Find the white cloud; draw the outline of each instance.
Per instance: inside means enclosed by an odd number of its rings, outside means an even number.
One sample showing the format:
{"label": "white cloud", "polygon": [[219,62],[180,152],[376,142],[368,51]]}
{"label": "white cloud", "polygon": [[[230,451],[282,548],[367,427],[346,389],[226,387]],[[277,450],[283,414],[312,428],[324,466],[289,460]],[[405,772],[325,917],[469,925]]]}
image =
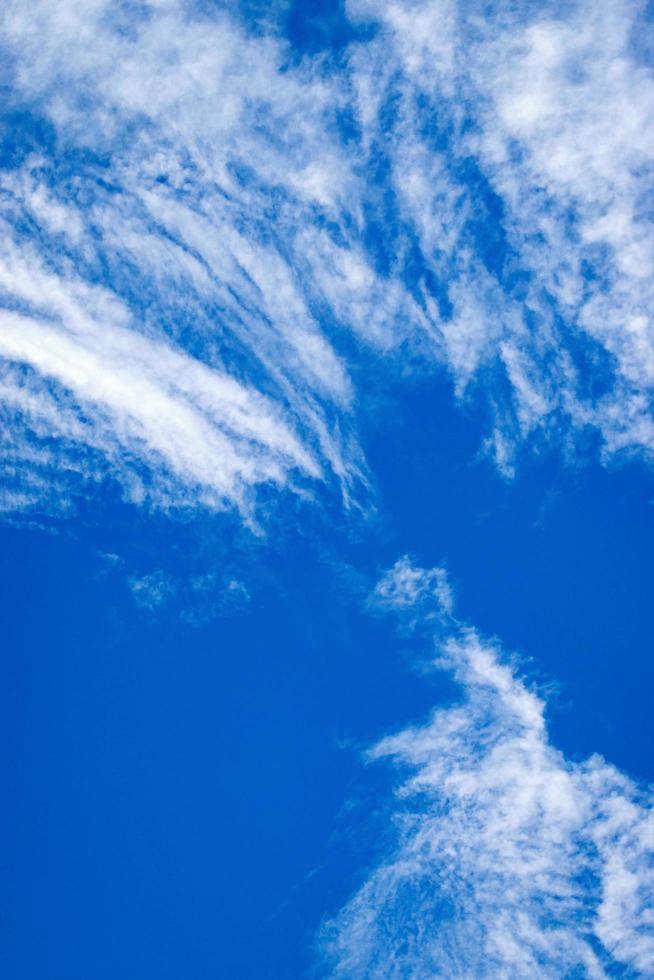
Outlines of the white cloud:
{"label": "white cloud", "polygon": [[[650,179],[654,156],[654,74],[635,53],[635,35],[650,28],[638,3],[500,4],[481,13],[474,5],[398,0],[380,5],[350,0],[352,16],[379,21],[383,28],[375,43],[362,47],[356,59],[361,120],[369,142],[386,147],[401,213],[419,233],[424,253],[452,302],[451,320],[432,323],[441,340],[440,352],[461,390],[476,377],[492,377],[491,390],[497,392],[498,367],[506,374],[511,402],[499,406],[493,444],[500,466],[510,472],[515,444],[539,431],[596,427],[608,454],[630,448],[651,457],[654,336],[652,327],[654,242]],[[384,130],[378,113],[385,96],[397,101],[396,121]],[[474,243],[474,223],[487,210],[479,232],[487,241]]]}
{"label": "white cloud", "polygon": [[[504,472],[512,473],[517,446],[543,432],[569,446],[588,425],[601,434],[605,454],[633,450],[649,456],[654,448],[651,201],[647,196],[653,149],[654,79],[632,42],[643,19],[637,4],[499,5],[481,16],[473,5],[400,0],[379,4],[351,0],[349,16],[377,21],[380,31],[351,46],[341,68],[328,72],[318,57],[291,67],[281,40],[248,35],[224,12],[209,16],[181,0],[130,7],[101,0],[36,0],[30,6],[7,0],[0,15],[0,48],[15,108],[42,120],[35,136],[24,116],[12,135],[19,161],[0,170],[3,245],[0,258],[3,352],[11,398],[4,405],[15,452],[24,444],[24,481],[34,480],[30,452],[49,450],[58,497],[79,492],[85,479],[118,478],[128,497],[157,503],[239,508],[253,521],[257,488],[266,484],[306,492],[316,481],[333,479],[350,501],[366,470],[356,436],[357,391],[350,363],[374,353],[404,366],[406,351],[447,368],[461,397],[474,385],[483,389],[496,419],[486,442]],[[33,498],[17,483],[13,499]],[[345,137],[341,120],[349,115],[355,121]]]}
{"label": "white cloud", "polygon": [[[435,710],[427,722],[383,739],[369,753],[370,760],[389,759],[403,774],[393,816],[396,843],[340,913],[325,929],[321,940],[331,976],[349,978],[488,978],[650,976],[654,971],[654,813],[651,800],[626,777],[598,756],[581,763],[567,760],[548,740],[543,700],[523,682],[498,647],[456,622],[439,645],[438,668],[449,671],[462,688],[461,702]],[[399,577],[410,583],[397,607],[403,613],[410,595],[423,599],[412,583],[428,582],[442,571],[418,569],[402,560]],[[398,565],[389,575],[396,580]]]}
{"label": "white cloud", "polygon": [[[168,472],[183,485],[193,487],[208,506],[220,507],[227,500],[245,509],[244,488],[260,482],[285,482],[285,468],[294,467],[315,478],[321,475],[319,462],[305,449],[270,401],[233,379],[216,367],[212,368],[161,341],[148,338],[107,317],[95,322],[70,296],[71,285],[53,281],[67,307],[60,323],[8,311],[0,312],[0,352],[9,363],[30,366],[35,376],[31,385],[23,381],[5,394],[37,423],[47,423],[53,433],[68,441],[82,440],[103,450],[105,456],[130,454]],[[50,398],[46,385],[56,383],[67,392],[67,400]],[[30,277],[36,295],[46,295],[47,286]],[[54,302],[49,303],[50,315],[57,309]],[[90,425],[82,416],[91,414]]]}
{"label": "white cloud", "polygon": [[453,596],[446,572],[443,568],[422,569],[415,566],[409,556],[403,556],[380,579],[372,593],[369,600],[371,607],[389,611],[419,613],[423,617],[431,617],[435,611],[440,618],[450,616],[453,611]]}
{"label": "white cloud", "polygon": [[[362,460],[347,419],[353,393],[346,369],[316,321],[294,266],[282,252],[292,212],[314,202],[314,186],[324,203],[340,187],[338,154],[315,129],[328,96],[318,80],[281,72],[279,46],[263,39],[251,41],[227,18],[191,17],[182,3],[152,4],[123,24],[121,8],[98,0],[81,5],[38,3],[27,18],[20,4],[6,4],[1,18],[0,39],[13,76],[15,100],[53,123],[59,150],[45,148],[0,174],[5,219],[0,260],[1,351],[9,381],[5,407],[16,445],[58,439],[61,473],[75,454],[81,479],[104,473],[120,480],[128,497],[164,505],[236,506],[250,522],[255,519],[252,489],[265,484],[305,491],[307,482],[335,478],[347,500],[362,477]],[[274,207],[275,185],[300,188],[277,209],[278,236],[267,212]],[[315,156],[320,148],[324,173],[320,177]],[[67,152],[78,162],[70,170],[64,161]],[[235,173],[249,167],[251,181]]]}

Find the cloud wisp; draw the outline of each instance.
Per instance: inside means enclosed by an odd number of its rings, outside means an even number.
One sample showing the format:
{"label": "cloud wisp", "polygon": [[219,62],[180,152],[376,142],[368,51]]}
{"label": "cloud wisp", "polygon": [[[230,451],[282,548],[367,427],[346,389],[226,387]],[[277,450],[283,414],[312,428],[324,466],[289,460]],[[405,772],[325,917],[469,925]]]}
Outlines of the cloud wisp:
{"label": "cloud wisp", "polygon": [[652,27],[639,3],[494,4],[480,17],[473,4],[408,0],[378,4],[349,0],[352,40],[338,60],[323,54],[297,58],[275,30],[249,32],[232,14],[177,0],[138,4],[39,0],[29,6],[7,0],[0,16],[1,83],[8,96],[1,120],[0,396],[5,426],[5,508],[38,502],[65,507],[86,482],[112,476],[130,500],[166,506],[231,507],[255,521],[257,488],[275,486],[305,493],[326,480],[338,486],[347,503],[365,482],[365,463],[358,443],[356,366],[362,358],[384,358],[394,372],[416,360],[447,371],[459,396],[481,391],[488,419],[487,449],[509,475],[520,445],[545,437],[574,452],[586,432],[595,433],[605,457],[632,451],[649,458],[654,450],[652,303],[654,248],[650,183],[653,155],[654,82],[644,39]]}
{"label": "cloud wisp", "polygon": [[500,648],[452,618],[449,592],[445,608],[440,601],[443,570],[421,571],[404,558],[381,581],[384,608],[391,609],[390,594],[402,619],[422,608],[421,624],[437,630],[438,667],[451,673],[463,692],[460,702],[435,710],[427,722],[383,739],[367,753],[370,760],[388,759],[403,775],[392,815],[395,843],[336,918],[326,925],[320,941],[330,976],[354,978],[564,977],[650,976],[654,970],[654,814],[651,797],[599,756],[580,763],[568,760],[550,743],[544,718],[545,702],[525,684]]}

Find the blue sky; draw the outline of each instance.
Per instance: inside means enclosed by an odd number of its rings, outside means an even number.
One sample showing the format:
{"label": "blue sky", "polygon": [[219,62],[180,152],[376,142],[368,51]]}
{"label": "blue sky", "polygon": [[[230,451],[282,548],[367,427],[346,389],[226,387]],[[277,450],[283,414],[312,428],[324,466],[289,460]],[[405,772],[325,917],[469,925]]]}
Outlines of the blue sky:
{"label": "blue sky", "polygon": [[3,600],[1,969],[11,978],[220,977],[645,977],[654,975],[651,596],[654,344],[652,332],[652,18],[646,4],[466,3],[405,0],[385,3],[51,2],[7,2],[0,17],[0,249],[1,575]]}

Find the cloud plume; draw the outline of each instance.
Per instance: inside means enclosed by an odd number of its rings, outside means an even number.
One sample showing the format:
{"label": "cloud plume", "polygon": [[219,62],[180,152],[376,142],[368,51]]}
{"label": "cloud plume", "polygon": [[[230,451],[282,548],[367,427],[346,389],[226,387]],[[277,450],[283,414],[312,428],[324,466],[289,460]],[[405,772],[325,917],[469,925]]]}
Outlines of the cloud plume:
{"label": "cloud plume", "polygon": [[[352,978],[564,977],[650,976],[654,968],[654,868],[654,815],[651,798],[599,756],[580,763],[567,760],[550,742],[544,718],[545,702],[525,684],[500,648],[454,620],[438,630],[436,666],[449,672],[461,687],[461,701],[436,710],[427,722],[382,739],[368,754],[370,760],[388,759],[404,775],[397,791],[393,820],[396,842],[338,916],[324,928],[322,941],[330,976]],[[409,615],[412,601],[443,616],[433,586],[434,573],[412,567],[413,577],[408,591],[394,604],[401,617]],[[386,575],[407,582],[407,558]],[[414,585],[423,580],[426,591],[419,596]]]}

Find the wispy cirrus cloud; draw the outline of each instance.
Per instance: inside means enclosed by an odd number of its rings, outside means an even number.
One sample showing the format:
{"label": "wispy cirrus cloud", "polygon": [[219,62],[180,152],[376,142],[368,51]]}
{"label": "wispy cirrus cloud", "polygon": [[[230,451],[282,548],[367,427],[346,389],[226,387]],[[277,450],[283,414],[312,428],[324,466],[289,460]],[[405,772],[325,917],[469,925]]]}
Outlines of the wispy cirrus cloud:
{"label": "wispy cirrus cloud", "polygon": [[580,763],[568,760],[550,742],[544,717],[545,703],[521,678],[500,648],[457,620],[447,621],[452,605],[443,608],[433,587],[443,570],[420,570],[404,558],[380,580],[383,594],[389,595],[389,583],[394,581],[395,609],[403,619],[422,609],[421,626],[437,623],[437,668],[448,671],[461,687],[461,701],[435,710],[427,722],[383,739],[367,753],[370,760],[387,759],[403,774],[392,815],[395,843],[341,912],[322,930],[321,947],[329,976],[350,978],[477,977],[650,976],[654,968],[654,814],[651,797],[599,756]]}
{"label": "wispy cirrus cloud", "polygon": [[[408,230],[402,244],[409,253],[417,240],[425,263],[415,288],[429,316],[439,357],[447,364],[460,390],[481,379],[496,415],[489,446],[500,466],[510,473],[516,446],[539,433],[574,441],[584,428],[599,433],[606,455],[629,449],[652,456],[652,268],[654,249],[650,184],[653,154],[654,77],[644,38],[652,35],[652,22],[642,4],[623,1],[601,6],[580,2],[562,9],[559,4],[494,4],[483,11],[466,3],[397,2],[380,5],[351,0],[351,16],[380,25],[375,41],[357,52],[354,62],[359,115],[371,154],[385,153],[401,226]],[[437,312],[430,291],[440,300]]]}
{"label": "wispy cirrus cloud", "polygon": [[494,5],[482,15],[465,3],[350,1],[349,21],[376,28],[356,35],[338,62],[320,55],[296,59],[274,30],[248,34],[234,15],[175,0],[138,5],[40,0],[30,7],[8,0],[0,21],[4,85],[10,94],[3,117],[1,287],[3,355],[2,400],[7,428],[7,502],[37,500],[68,501],[85,481],[113,476],[129,499],[164,505],[236,507],[253,521],[258,486],[306,490],[328,479],[350,500],[366,476],[356,432],[358,390],[351,371],[362,358],[384,357],[395,371],[409,357],[447,369],[460,396],[480,389],[492,415],[487,445],[503,472],[512,472],[518,447],[543,437],[573,448],[586,430],[598,433],[605,455],[628,451],[650,456],[654,442],[652,411],[652,207],[648,196],[654,83],[641,40],[650,26],[639,4]]}
{"label": "wispy cirrus cloud", "polygon": [[[5,120],[12,159],[2,174],[4,241],[0,281],[4,302],[1,353],[5,360],[5,398],[16,453],[36,441],[46,467],[44,440],[55,437],[63,474],[72,455],[85,476],[107,472],[120,480],[129,497],[165,504],[200,503],[209,507],[235,506],[250,515],[252,488],[265,484],[295,487],[333,475],[347,496],[361,475],[361,456],[347,430],[352,391],[345,367],[317,323],[298,281],[298,272],[282,255],[291,209],[305,207],[303,181],[323,197],[340,174],[326,159],[323,178],[316,167],[315,102],[326,102],[319,83],[283,76],[277,46],[264,40],[250,41],[226,18],[192,18],[179,3],[154,4],[138,12],[99,2],[78,8],[62,3],[37,5],[28,19],[18,5],[5,7],[1,35],[12,83],[14,110]],[[23,469],[32,469],[28,452],[22,454]]]}
{"label": "wispy cirrus cloud", "polygon": [[[69,508],[90,483],[114,478],[130,501],[164,507],[236,508],[254,526],[261,487],[305,493],[324,481],[338,486],[347,502],[365,482],[365,462],[357,438],[357,363],[372,356],[401,371],[414,359],[448,372],[459,397],[478,389],[492,412],[487,445],[503,472],[511,473],[521,444],[546,437],[573,450],[587,429],[598,435],[605,456],[630,450],[649,458],[654,450],[651,203],[653,80],[641,39],[650,28],[644,7],[632,2],[559,4],[475,3],[349,0],[350,21],[372,25],[334,61],[322,56],[296,59],[278,35],[248,34],[233,15],[176,0],[137,4],[99,0],[5,0],[0,17],[0,82],[7,97],[0,121],[0,408],[2,415],[2,509]],[[333,970],[339,976],[554,976],[654,970],[649,932],[651,813],[637,788],[602,759],[572,764],[550,745],[542,705],[494,647],[452,619],[451,593],[443,570],[422,571],[404,561],[382,580],[372,601],[378,608],[402,607],[409,620],[449,630],[439,660],[463,685],[463,703],[436,712],[429,723],[385,740],[372,752],[413,770],[398,798],[398,845],[327,931]],[[157,607],[173,594],[153,573],[132,582],[136,600]],[[220,585],[228,601],[247,602],[246,586],[231,577]],[[204,621],[202,598],[219,580],[189,586]]]}

